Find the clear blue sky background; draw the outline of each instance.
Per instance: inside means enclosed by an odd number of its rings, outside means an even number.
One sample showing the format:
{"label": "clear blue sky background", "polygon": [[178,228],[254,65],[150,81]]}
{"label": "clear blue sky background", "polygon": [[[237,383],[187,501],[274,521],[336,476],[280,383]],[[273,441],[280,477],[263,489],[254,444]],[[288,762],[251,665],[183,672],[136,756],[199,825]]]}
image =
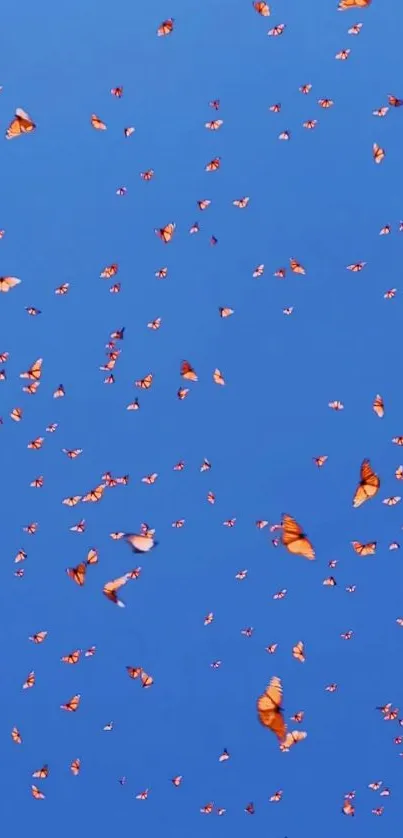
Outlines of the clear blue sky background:
{"label": "clear blue sky background", "polygon": [[[371,116],[391,92],[400,96],[403,13],[398,1],[338,14],[336,2],[273,0],[270,19],[259,18],[248,0],[132,4],[128,2],[8,3],[2,8],[1,127],[3,134],[17,106],[27,109],[37,124],[37,132],[1,146],[0,274],[21,277],[22,285],[0,299],[0,352],[9,351],[8,380],[1,383],[2,635],[2,823],[5,834],[54,836],[145,832],[177,837],[266,835],[283,838],[400,835],[403,811],[397,723],[384,723],[375,705],[403,701],[401,667],[403,635],[395,620],[403,615],[401,553],[388,551],[388,543],[401,537],[401,509],[382,506],[381,498],[400,492],[393,473],[402,458],[390,439],[403,433],[403,410],[399,366],[401,351],[401,191],[403,110],[392,109],[384,120]],[[308,739],[287,755],[256,721],[255,700],[274,673],[283,679],[286,717],[303,708]],[[156,528],[159,547],[142,561],[143,577],[124,588],[125,611],[102,597],[102,584],[136,565],[127,546],[108,537],[115,530],[138,530],[141,520]],[[299,519],[316,546],[316,563],[271,548],[269,530],[257,531],[256,518],[277,522],[284,510]],[[130,476],[130,485],[107,491],[101,503],[66,509],[61,498],[91,489],[107,469]],[[350,505],[362,458],[369,455],[383,482],[379,498],[356,511]],[[103,386],[104,346],[112,329],[127,326],[114,387]],[[67,578],[64,568],[78,563],[94,545],[101,556],[82,591]],[[34,398],[22,393],[19,375],[37,357],[44,357],[42,384]],[[186,401],[177,401],[180,361],[187,358],[200,376]],[[46,762],[51,766],[42,804],[30,798],[31,772]],[[132,382],[152,371],[156,377],[137,414],[125,410],[137,393]],[[97,655],[70,668],[60,663],[60,655],[96,644]],[[150,691],[126,677],[125,665],[142,666],[156,678]],[[118,261],[122,294],[111,295],[99,271]],[[351,540],[379,540],[377,556],[360,560],[350,547]],[[272,277],[292,256],[303,262],[307,276]],[[207,102],[220,97],[222,130],[208,133],[202,124],[215,116]],[[152,231],[172,220],[178,225],[174,241],[165,248]],[[344,793],[356,789],[356,821],[339,814]],[[14,556],[20,547],[28,551],[24,579],[14,579]],[[78,714],[63,714],[58,707],[77,691],[83,696]],[[224,818],[201,816],[198,809],[211,800],[228,810]],[[328,560],[337,558],[337,589],[323,588]],[[156,38],[156,27],[170,15],[176,20],[172,37]],[[388,800],[367,789],[368,782],[380,779],[393,790]],[[290,648],[300,639],[306,644],[306,665],[293,661]],[[370,404],[378,391],[385,399],[385,419],[375,417]],[[42,629],[50,632],[43,646],[32,646],[27,636]],[[223,158],[219,173],[205,174],[205,163],[218,154]],[[94,112],[107,122],[107,132],[95,132],[88,121]],[[27,451],[27,441],[42,434],[47,439],[41,452]],[[31,668],[38,675],[35,689],[22,692],[21,685]],[[267,29],[283,21],[288,26],[282,38],[267,38]],[[373,141],[388,153],[379,168],[372,161]],[[225,373],[226,387],[216,387],[210,377],[216,365]],[[83,456],[71,463],[60,448],[83,447]],[[350,274],[345,266],[360,259],[369,263],[361,274]],[[24,407],[24,420],[17,426],[8,416],[14,406]],[[88,523],[83,536],[68,531],[82,515]],[[164,323],[158,333],[147,330],[146,322],[160,315]],[[13,724],[20,728],[24,741],[20,748],[10,741]],[[55,297],[54,288],[64,281],[72,284],[67,297]],[[360,37],[348,37],[347,28],[359,20],[364,24]],[[345,402],[344,412],[335,414],[326,405],[335,398]],[[140,478],[156,470],[160,477],[154,486],[143,485]],[[81,776],[71,777],[68,763],[81,757]],[[39,533],[29,538],[21,527],[38,520]],[[246,194],[252,200],[244,212],[231,202]],[[319,453],[330,457],[321,472],[311,462]],[[221,321],[218,306],[234,307],[234,317]],[[155,180],[144,184],[138,173],[155,168]],[[331,111],[318,108],[319,97],[335,99]],[[348,62],[334,61],[336,51],[350,47]],[[66,398],[55,402],[51,393],[63,382]],[[267,803],[276,789],[285,790],[281,804]],[[108,90],[123,84],[124,98],[116,101]],[[158,282],[153,273],[166,264],[169,278]],[[206,213],[198,213],[197,199],[213,200]],[[38,491],[28,485],[40,473],[46,485]],[[303,120],[318,118],[316,131],[304,131]],[[211,473],[198,472],[204,456],[212,462]],[[265,276],[253,281],[252,272],[263,261]],[[226,746],[232,759],[221,765],[217,757]],[[253,819],[242,811],[250,800],[257,809]],[[148,801],[136,801],[135,793],[151,788]],[[188,229],[197,218],[202,232],[190,237]],[[25,314],[31,304],[43,311],[36,319]],[[385,223],[393,224],[393,235],[378,237]],[[285,128],[293,135],[287,144],[276,139]],[[178,790],[169,781],[176,773],[185,777]],[[399,289],[394,301],[382,297],[391,286]],[[271,598],[282,587],[289,591],[283,602]],[[311,95],[301,96],[298,86],[311,82]],[[273,641],[280,645],[273,658],[264,649]],[[385,803],[380,823],[370,809]],[[237,583],[235,573],[245,567],[249,578]],[[50,422],[60,423],[54,435],[43,433]],[[182,474],[172,470],[181,457],[187,464]],[[172,520],[184,517],[184,529],[171,529]],[[274,102],[283,103],[280,115],[267,111]],[[339,638],[349,628],[355,633],[349,644]],[[137,128],[130,140],[122,135],[128,124]],[[238,518],[234,529],[221,526],[228,517]],[[324,692],[332,680],[340,685],[336,694]],[[252,639],[240,635],[245,626],[255,627]],[[204,628],[203,619],[211,609],[215,622]],[[216,506],[206,503],[208,490],[216,492]],[[123,184],[129,193],[122,199],[114,191]],[[213,659],[223,659],[221,670],[210,669]],[[350,596],[344,589],[355,582],[358,591]]]}

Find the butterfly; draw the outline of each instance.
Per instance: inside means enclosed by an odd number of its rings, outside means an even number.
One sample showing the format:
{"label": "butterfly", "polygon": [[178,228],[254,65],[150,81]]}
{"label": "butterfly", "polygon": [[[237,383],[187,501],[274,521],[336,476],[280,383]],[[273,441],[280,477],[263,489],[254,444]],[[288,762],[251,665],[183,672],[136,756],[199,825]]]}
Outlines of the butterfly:
{"label": "butterfly", "polygon": [[284,740],[287,732],[287,728],[284,719],[281,706],[282,696],[282,687],[281,680],[277,677],[273,675],[268,686],[263,694],[257,699],[257,709],[259,720],[261,724],[271,730],[277,737],[280,743]]}
{"label": "butterfly", "polygon": [[281,543],[285,546],[288,551],[297,555],[301,555],[310,560],[315,559],[315,552],[311,543],[307,537],[303,532],[300,526],[293,517],[287,514],[283,514],[281,523],[282,529]]}
{"label": "butterfly", "polygon": [[360,480],[353,498],[353,507],[357,508],[365,502],[376,495],[380,487],[380,479],[372,469],[369,459],[364,459],[361,465],[360,472]]}
{"label": "butterfly", "polygon": [[7,129],[5,137],[10,140],[27,133],[31,133],[35,130],[36,126],[32,119],[25,111],[20,108],[17,108],[13,119]]}

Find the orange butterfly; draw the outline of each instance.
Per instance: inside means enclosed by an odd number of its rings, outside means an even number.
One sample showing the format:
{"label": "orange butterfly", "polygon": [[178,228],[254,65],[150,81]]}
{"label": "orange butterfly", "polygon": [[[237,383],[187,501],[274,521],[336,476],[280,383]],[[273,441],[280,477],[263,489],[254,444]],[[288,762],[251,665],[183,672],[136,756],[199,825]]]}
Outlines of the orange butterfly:
{"label": "orange butterfly", "polygon": [[176,224],[171,222],[163,228],[155,228],[154,231],[157,236],[165,243],[170,242],[175,232]]}
{"label": "orange butterfly", "polygon": [[303,532],[300,526],[293,517],[287,514],[283,514],[281,524],[282,530],[281,542],[291,554],[301,555],[310,560],[315,559],[315,554],[313,546],[307,537]]}
{"label": "orange butterfly", "polygon": [[43,360],[44,359],[40,358],[35,361],[27,371],[20,374],[20,378],[27,379],[35,381],[39,381],[41,377]]}
{"label": "orange butterfly", "polygon": [[262,2],[261,0],[255,0],[257,1],[253,2],[253,6],[257,13],[261,15],[266,17],[270,16],[270,8],[266,2]]}
{"label": "orange butterfly", "polygon": [[353,498],[353,507],[357,508],[363,504],[363,503],[376,495],[380,487],[380,479],[372,469],[369,459],[364,459],[361,465],[360,472],[360,481]]}
{"label": "orange butterfly", "polygon": [[0,292],[7,293],[13,288],[17,285],[21,283],[21,280],[15,277],[6,276],[4,277],[0,277]]}
{"label": "orange butterfly", "polygon": [[36,778],[43,779],[47,778],[49,774],[49,769],[47,764],[45,764],[39,769],[33,772],[32,777]]}
{"label": "orange butterfly", "polygon": [[73,775],[76,776],[79,774],[81,766],[81,762],[79,758],[74,759],[70,765],[70,769]]}
{"label": "orange butterfly", "polygon": [[34,799],[43,799],[46,797],[45,796],[36,785],[31,785],[31,792]]}
{"label": "orange butterfly", "polygon": [[376,164],[380,164],[382,162],[385,157],[386,153],[384,149],[380,147],[377,143],[373,143],[373,157],[374,161]]}
{"label": "orange butterfly", "polygon": [[87,563],[83,562],[75,567],[66,569],[66,572],[69,577],[80,586],[83,586],[85,582],[86,572],[86,564]]}
{"label": "orange butterfly", "polygon": [[69,701],[62,705],[60,705],[60,709],[62,709],[69,712],[76,712],[79,706],[81,697],[80,694],[75,694]]}
{"label": "orange butterfly", "polygon": [[157,31],[157,35],[161,37],[162,36],[166,36],[172,33],[174,28],[174,19],[170,18],[162,22],[160,26],[158,27]]}
{"label": "orange butterfly", "polygon": [[107,128],[106,124],[96,115],[92,113],[91,120],[91,124],[94,129],[99,130],[106,130]]}
{"label": "orange butterfly", "polygon": [[384,415],[384,403],[382,397],[378,394],[375,398],[373,404],[373,409],[376,414],[381,419]]}
{"label": "orange butterfly", "polygon": [[17,108],[13,119],[8,127],[5,135],[6,139],[13,139],[23,134],[34,132],[36,125],[28,114],[22,108]]}
{"label": "orange butterfly", "polygon": [[352,541],[352,546],[354,550],[358,555],[363,556],[371,555],[375,554],[376,550],[377,543],[376,541],[363,544],[357,541]]}
{"label": "orange butterfly", "polygon": [[188,361],[183,361],[181,365],[180,372],[181,375],[184,379],[195,382],[198,381],[198,377],[194,369]]}
{"label": "orange butterfly", "polygon": [[340,0],[338,8],[339,12],[340,11],[355,7],[359,8],[363,8],[367,7],[371,4],[371,0]]}
{"label": "orange butterfly", "polygon": [[268,686],[263,694],[258,698],[257,705],[257,710],[260,723],[274,732],[280,743],[284,740],[287,732],[287,727],[285,723],[281,707],[282,697],[282,688],[281,681],[278,677],[273,676]]}

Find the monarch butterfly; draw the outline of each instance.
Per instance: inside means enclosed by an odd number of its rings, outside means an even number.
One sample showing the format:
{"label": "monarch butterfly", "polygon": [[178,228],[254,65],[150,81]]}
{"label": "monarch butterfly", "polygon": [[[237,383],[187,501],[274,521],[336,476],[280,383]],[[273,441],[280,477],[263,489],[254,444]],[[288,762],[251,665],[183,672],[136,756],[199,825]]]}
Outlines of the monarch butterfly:
{"label": "monarch butterfly", "polygon": [[38,437],[28,443],[27,448],[33,450],[38,450],[42,447],[44,440],[44,438]]}
{"label": "monarch butterfly", "polygon": [[80,694],[76,694],[68,701],[64,704],[60,705],[60,709],[62,709],[69,712],[76,712],[79,706],[81,697]]}
{"label": "monarch butterfly", "polygon": [[60,384],[58,388],[54,391],[53,396],[53,398],[60,398],[65,396],[65,392],[64,388],[62,384]]}
{"label": "monarch butterfly", "polygon": [[80,455],[83,451],[83,449],[67,449],[63,448],[62,451],[69,459],[74,459]]}
{"label": "monarch butterfly", "polygon": [[386,498],[381,502],[384,504],[389,506],[393,506],[397,504],[401,501],[401,497],[397,496],[394,496]]}
{"label": "monarch butterfly", "polygon": [[379,108],[372,111],[372,114],[381,118],[382,117],[386,116],[387,112],[389,111],[389,107],[385,106]]}
{"label": "monarch butterfly", "polygon": [[218,157],[210,161],[205,167],[205,171],[209,172],[213,171],[217,171],[220,167],[221,163],[221,159],[222,158]]}
{"label": "monarch butterfly", "polygon": [[403,99],[397,97],[393,95],[388,95],[388,104],[393,107],[401,107],[403,104]]}
{"label": "monarch butterfly", "polygon": [[94,129],[99,130],[106,130],[107,126],[97,115],[93,114],[92,113],[91,120],[91,124]]}
{"label": "monarch butterfly", "polygon": [[280,745],[280,750],[284,752],[288,752],[291,747],[299,742],[304,740],[307,736],[307,733],[304,731],[299,731],[295,730],[295,731],[288,732],[284,740]]}
{"label": "monarch butterfly", "polygon": [[22,742],[22,738],[20,733],[17,727],[13,727],[12,731],[11,732],[11,737],[13,741],[17,744],[21,744]]}
{"label": "monarch butterfly", "polygon": [[376,394],[373,404],[373,409],[376,414],[381,419],[384,415],[384,403],[382,397],[378,394],[377,396]]}
{"label": "monarch butterfly", "polygon": [[175,19],[171,18],[162,22],[160,26],[158,27],[157,31],[157,35],[161,37],[162,36],[166,36],[172,33],[174,28],[174,20]]}
{"label": "monarch butterfly", "polygon": [[394,437],[392,440],[393,443],[399,446],[403,446],[403,436],[396,436],[398,437]]}
{"label": "monarch butterfly", "polygon": [[214,371],[212,376],[213,378],[214,383],[223,386],[225,385],[225,380],[221,372],[217,367]]}
{"label": "monarch butterfly", "polygon": [[338,8],[339,11],[345,10],[349,8],[357,7],[362,8],[369,6],[371,4],[371,0],[340,0]]}
{"label": "monarch butterfly", "polygon": [[150,373],[142,379],[138,380],[135,381],[135,386],[141,389],[148,389],[152,386],[153,380],[153,375],[154,374]]}
{"label": "monarch butterfly", "polygon": [[153,178],[154,174],[154,170],[152,169],[150,169],[140,173],[141,178],[145,181],[149,181]]}
{"label": "monarch butterfly", "polygon": [[306,84],[305,84],[299,87],[299,92],[307,96],[312,88],[312,84],[308,84],[310,83]]}
{"label": "monarch butterfly", "polygon": [[274,113],[279,113],[281,110],[281,103],[275,103],[275,104],[269,107],[269,110]]}
{"label": "monarch butterfly", "polygon": [[148,328],[154,331],[158,330],[160,328],[162,320],[160,317],[159,317],[150,322],[146,324]]}
{"label": "monarch butterfly", "polygon": [[374,143],[373,146],[373,157],[374,161],[376,164],[380,164],[383,160],[386,154],[385,150],[382,148],[376,143]]}
{"label": "monarch butterfly", "polygon": [[135,132],[135,128],[132,126],[131,126],[124,129],[124,133],[125,137],[129,137]]}
{"label": "monarch butterfly", "polygon": [[169,243],[173,237],[176,227],[176,223],[171,222],[162,228],[155,228],[154,231],[157,236],[165,243]]}
{"label": "monarch butterfly", "polygon": [[219,307],[219,309],[218,309],[220,317],[225,319],[226,318],[230,316],[234,313],[234,310],[229,307]]}
{"label": "monarch butterfly", "polygon": [[171,779],[172,784],[176,787],[178,787],[181,783],[183,779],[183,777],[182,775],[178,775]]}
{"label": "monarch butterfly", "polygon": [[270,16],[270,8],[267,3],[263,2],[260,1],[262,0],[257,0],[252,4],[257,13],[261,15],[262,16],[266,17]]}
{"label": "monarch butterfly", "polygon": [[67,655],[61,657],[61,662],[72,665],[75,665],[79,661],[81,653],[81,650],[74,650],[73,652]]}
{"label": "monarch butterfly", "polygon": [[364,268],[367,263],[363,261],[346,266],[348,267],[346,268],[352,272],[360,272]]}
{"label": "monarch butterfly", "polygon": [[123,95],[123,87],[115,87],[110,90],[111,95],[115,96],[117,98],[121,98]]}
{"label": "monarch butterfly", "polygon": [[333,587],[337,585],[337,583],[334,577],[332,576],[325,578],[322,584],[325,586],[329,586]]}
{"label": "monarch butterfly", "polygon": [[72,496],[66,498],[62,500],[62,504],[67,505],[65,506],[73,507],[79,503],[82,499],[82,496]]}
{"label": "monarch butterfly", "polygon": [[98,552],[95,548],[90,548],[88,552],[86,560],[86,564],[89,565],[97,564],[98,562]]}
{"label": "monarch butterfly", "polygon": [[142,482],[151,485],[155,483],[158,477],[158,473],[152,473],[142,478]]}
{"label": "monarch butterfly", "polygon": [[22,686],[23,689],[28,689],[32,688],[35,684],[35,680],[36,680],[34,671],[31,671],[28,675],[25,681]]}
{"label": "monarch butterfly", "polygon": [[299,262],[292,258],[290,258],[290,267],[292,271],[293,272],[301,275],[305,275],[306,272],[305,269]]}
{"label": "monarch butterfly", "polygon": [[30,316],[37,316],[41,314],[42,313],[41,310],[31,306],[30,306],[25,309]]}
{"label": "monarch butterfly", "polygon": [[309,130],[313,130],[316,126],[317,124],[317,120],[309,120],[303,123],[303,127]]}
{"label": "monarch butterfly", "polygon": [[282,140],[287,141],[290,139],[291,135],[290,131],[286,130],[279,134],[279,140]]}
{"label": "monarch butterfly", "polygon": [[305,662],[304,644],[301,640],[293,647],[292,651],[293,657],[300,662]]}
{"label": "monarch butterfly", "polygon": [[143,670],[142,671],[140,677],[142,684],[142,688],[147,688],[151,686],[154,682],[154,680],[152,676],[148,674]]}
{"label": "monarch butterfly", "polygon": [[31,636],[29,636],[29,640],[34,643],[37,644],[43,643],[46,638],[48,633],[47,631],[41,631]]}
{"label": "monarch butterfly", "polygon": [[282,530],[281,542],[291,554],[301,555],[310,560],[315,559],[315,552],[311,543],[307,537],[303,532],[300,526],[293,517],[287,514],[283,514],[281,522]]}
{"label": "monarch butterfly", "polygon": [[73,760],[70,765],[70,769],[73,775],[76,776],[79,774],[81,766],[81,761],[78,757],[77,759]]}
{"label": "monarch butterfly", "polygon": [[94,503],[99,502],[103,495],[105,488],[105,484],[99,484],[96,488],[92,490],[82,498],[82,502],[92,502]]}
{"label": "monarch butterfly", "polygon": [[351,50],[349,49],[343,49],[336,54],[335,57],[338,60],[347,60],[350,54]]}
{"label": "monarch butterfly", "polygon": [[34,799],[45,799],[45,796],[36,785],[31,785],[31,792]]}
{"label": "monarch butterfly", "polygon": [[371,555],[375,554],[376,550],[377,543],[376,541],[363,544],[357,541],[352,541],[352,546],[354,550],[358,555],[363,556]]}
{"label": "monarch butterfly", "polygon": [[114,263],[110,265],[106,266],[103,270],[100,275],[100,278],[103,278],[108,279],[116,275],[118,271],[118,264]]}
{"label": "monarch butterfly", "polygon": [[317,457],[313,457],[313,461],[315,465],[319,468],[323,467],[328,458],[328,456],[326,455],[322,455]]}
{"label": "monarch butterfly", "polygon": [[13,119],[7,129],[5,137],[10,140],[15,138],[23,134],[32,132],[36,129],[36,125],[28,114],[22,108],[17,108]]}
{"label": "monarch butterfly", "polygon": [[285,24],[279,24],[268,31],[268,36],[277,37],[283,34],[284,31],[286,27]]}
{"label": "monarch butterfly", "polygon": [[271,730],[277,737],[280,743],[284,740],[287,732],[287,728],[284,719],[281,706],[283,691],[281,681],[278,677],[273,676],[268,686],[263,694],[258,698],[257,705],[258,718],[262,725]]}
{"label": "monarch butterfly", "polygon": [[30,483],[30,487],[39,488],[43,487],[44,483],[44,477],[42,476],[40,476],[36,478]]}
{"label": "monarch butterfly", "polygon": [[357,508],[363,504],[363,503],[376,495],[380,487],[380,479],[372,469],[369,459],[364,459],[361,465],[360,472],[360,481],[353,498],[353,507]]}
{"label": "monarch butterfly", "polygon": [[58,295],[66,295],[68,292],[70,286],[69,283],[63,283],[62,285],[58,286],[55,290],[55,294]]}
{"label": "monarch butterfly", "polygon": [[15,277],[6,276],[4,277],[0,277],[0,292],[6,293],[10,292],[8,291],[21,283],[21,280]]}
{"label": "monarch butterfly", "polygon": [[318,100],[318,104],[324,109],[328,109],[334,105],[334,101],[330,99],[326,98]]}
{"label": "monarch butterfly", "polygon": [[234,206],[241,209],[245,208],[248,204],[250,200],[250,198],[246,196],[239,199],[234,200],[233,203]]}
{"label": "monarch butterfly", "polygon": [[104,585],[103,592],[106,597],[112,602],[120,607],[125,607],[124,601],[119,600],[116,592],[123,586],[124,586],[131,577],[131,573],[127,573],[127,574],[109,582]]}
{"label": "monarch butterfly", "polygon": [[33,380],[35,381],[39,381],[41,377],[42,372],[41,368],[42,368],[43,359],[40,358],[35,361],[27,371],[20,374],[20,378]]}
{"label": "monarch butterfly", "polygon": [[205,123],[205,128],[212,130],[219,130],[223,123],[223,120],[219,119],[215,120],[212,120]]}
{"label": "monarch butterfly", "polygon": [[48,777],[49,773],[49,769],[47,763],[40,768],[32,773],[32,777],[35,778],[44,779]]}
{"label": "monarch butterfly", "polygon": [[220,100],[218,99],[216,99],[211,101],[210,100],[209,105],[210,107],[215,110],[219,110],[220,104]]}
{"label": "monarch butterfly", "polygon": [[198,381],[198,377],[194,369],[188,361],[182,361],[180,369],[180,375],[185,379],[191,381],[196,382]]}
{"label": "monarch butterfly", "polygon": [[151,551],[159,542],[155,541],[153,535],[138,534],[130,533],[125,533],[124,536],[125,541],[132,547],[133,552],[138,553],[147,553]]}
{"label": "monarch butterfly", "polygon": [[82,533],[85,531],[86,525],[85,519],[81,519],[77,524],[70,527],[70,531],[75,532]]}
{"label": "monarch butterfly", "polygon": [[200,210],[203,211],[208,208],[208,207],[211,203],[211,201],[207,199],[205,199],[197,201],[197,204]]}
{"label": "monarch butterfly", "polygon": [[86,564],[87,563],[83,562],[75,567],[66,569],[66,572],[70,579],[71,579],[75,582],[80,586],[83,586],[85,582],[86,572]]}

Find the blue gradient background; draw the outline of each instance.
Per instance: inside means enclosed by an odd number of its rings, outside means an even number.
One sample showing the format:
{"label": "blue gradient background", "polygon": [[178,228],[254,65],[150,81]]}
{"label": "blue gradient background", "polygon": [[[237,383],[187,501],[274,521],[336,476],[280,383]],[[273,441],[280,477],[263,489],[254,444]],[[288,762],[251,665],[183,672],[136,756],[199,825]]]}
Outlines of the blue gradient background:
{"label": "blue gradient background", "polygon": [[[401,554],[387,549],[401,534],[401,509],[382,506],[381,498],[400,491],[393,472],[402,459],[390,440],[403,432],[403,398],[401,394],[401,293],[385,302],[383,292],[400,284],[403,235],[396,231],[403,212],[398,175],[403,166],[402,111],[391,109],[384,120],[371,116],[390,94],[400,94],[403,11],[396,1],[338,14],[336,2],[273,0],[270,19],[259,18],[248,0],[132,4],[127,2],[13,3],[3,5],[0,113],[3,134],[17,106],[25,108],[38,125],[35,134],[1,146],[1,273],[21,277],[22,285],[0,299],[0,351],[10,351],[6,381],[1,383],[1,454],[3,674],[0,707],[3,748],[1,780],[4,833],[17,838],[29,832],[46,837],[124,832],[185,837],[265,835],[281,838],[400,835],[403,812],[397,723],[384,723],[374,706],[402,702],[402,635],[395,618],[403,615]],[[256,723],[255,700],[274,673],[283,679],[286,717],[303,708],[308,739],[288,755],[280,753],[272,736]],[[108,538],[113,530],[137,530],[142,520],[156,528],[159,547],[142,561],[143,575],[123,590],[126,610],[114,608],[102,595],[102,584],[136,565],[126,545]],[[272,549],[268,532],[255,529],[256,518],[277,522],[285,510],[300,520],[316,546],[316,564]],[[68,509],[60,504],[64,496],[88,491],[107,469],[118,475],[130,472],[130,485],[107,491],[100,504]],[[378,499],[353,511],[351,499],[364,456],[370,457],[383,482]],[[114,387],[104,386],[100,369],[109,332],[127,326]],[[79,562],[93,545],[101,556],[82,591],[67,579],[64,568]],[[42,384],[34,398],[21,393],[20,374],[36,357],[44,357]],[[176,399],[181,359],[194,364],[200,380],[183,403]],[[51,767],[42,804],[30,798],[31,773],[45,762]],[[112,296],[98,274],[111,262],[118,262],[122,293]],[[96,644],[97,655],[70,668],[59,663],[60,655]],[[148,691],[126,677],[125,665],[143,666],[156,680]],[[351,540],[379,540],[376,558],[359,559],[350,547]],[[307,276],[272,277],[292,256],[303,262]],[[214,116],[207,103],[217,96],[224,125],[217,134],[202,126]],[[152,231],[172,220],[178,224],[174,240],[166,249]],[[355,821],[339,814],[344,793],[357,790]],[[13,557],[22,546],[28,552],[24,579],[15,579]],[[58,707],[77,691],[83,696],[78,714],[63,714]],[[150,392],[136,393],[132,382],[152,371],[156,379]],[[337,589],[322,588],[329,560],[336,558]],[[172,37],[156,38],[156,26],[171,15],[176,21]],[[308,659],[303,667],[292,659],[291,646],[303,639]],[[385,801],[366,786],[379,778],[393,790]],[[223,818],[198,814],[209,800],[228,810]],[[379,391],[387,409],[382,422],[372,413],[371,403]],[[204,166],[216,154],[223,158],[220,172],[206,175]],[[43,646],[32,646],[27,636],[42,629],[50,632]],[[107,122],[107,132],[93,132],[89,120],[94,112]],[[388,153],[379,168],[371,159],[373,141]],[[267,29],[283,21],[288,25],[282,38],[267,38]],[[22,692],[21,685],[31,668],[37,673],[35,689]],[[83,456],[71,463],[60,448],[83,447]],[[344,266],[362,259],[369,264],[360,274],[350,274]],[[24,407],[24,420],[17,426],[8,417],[15,405]],[[68,532],[81,515],[88,523],[84,536]],[[216,366],[224,372],[226,387],[216,387],[210,379]],[[16,747],[9,736],[14,724],[22,730],[23,746]],[[29,439],[46,436],[42,451],[27,451]],[[154,470],[160,474],[155,486],[143,486],[140,478]],[[250,195],[250,206],[240,214],[231,201]],[[56,297],[53,289],[64,281],[72,284],[67,297]],[[359,37],[348,37],[347,28],[359,20],[365,24]],[[319,97],[334,98],[335,107],[325,112],[316,104]],[[333,413],[326,405],[335,398],[345,402],[343,413]],[[81,776],[72,778],[68,764],[80,756]],[[321,472],[311,462],[319,453],[330,457]],[[351,47],[349,62],[334,61],[336,51]],[[21,528],[38,520],[39,533],[29,538]],[[221,321],[218,306],[234,307],[234,317]],[[54,402],[51,393],[63,382],[67,398]],[[138,393],[142,409],[134,414],[125,407]],[[144,184],[138,173],[154,167],[155,180]],[[274,806],[267,797],[284,788],[284,801]],[[46,486],[34,491],[28,484],[41,473]],[[124,98],[116,101],[108,90],[123,84]],[[212,199],[208,211],[199,214],[196,200]],[[316,131],[304,131],[302,121],[318,118]],[[147,330],[147,321],[161,316],[159,332]],[[166,264],[168,279],[158,282],[153,273]],[[199,474],[203,456],[212,462],[211,473]],[[24,306],[40,307],[42,316],[30,319]],[[217,757],[226,746],[232,759],[220,765]],[[378,237],[385,223],[393,223],[393,235]],[[250,800],[257,809],[253,819],[242,811]],[[297,87],[310,81],[311,95],[302,97]],[[197,218],[202,232],[190,237],[188,229]],[[386,805],[380,824],[370,808]],[[265,645],[279,642],[275,657],[267,656]],[[263,261],[264,276],[253,281],[252,272]],[[178,790],[169,781],[176,773],[185,777]],[[135,794],[150,787],[148,801],[136,801]],[[43,433],[50,422],[60,423],[55,435]],[[238,583],[233,576],[248,567],[248,579]],[[281,602],[271,598],[282,587],[289,593]],[[288,144],[277,140],[285,128],[292,132]],[[340,684],[337,694],[324,692],[332,680]],[[179,458],[187,463],[182,474],[172,470]],[[183,530],[172,529],[171,521],[185,517]],[[280,115],[267,111],[274,102],[283,103]],[[355,633],[349,644],[339,638],[349,628]],[[122,135],[128,124],[137,128],[130,140]],[[228,517],[238,518],[234,529],[221,526]],[[203,619],[211,609],[215,622],[204,628]],[[256,629],[249,640],[240,633],[247,625]],[[215,507],[205,501],[209,490],[216,492]],[[123,184],[129,193],[122,199],[114,191]],[[356,583],[358,592],[348,596],[345,585]],[[223,659],[219,671],[209,668],[213,659]],[[281,312],[288,305],[296,307],[291,318]],[[112,719],[113,732],[101,730]]]}

